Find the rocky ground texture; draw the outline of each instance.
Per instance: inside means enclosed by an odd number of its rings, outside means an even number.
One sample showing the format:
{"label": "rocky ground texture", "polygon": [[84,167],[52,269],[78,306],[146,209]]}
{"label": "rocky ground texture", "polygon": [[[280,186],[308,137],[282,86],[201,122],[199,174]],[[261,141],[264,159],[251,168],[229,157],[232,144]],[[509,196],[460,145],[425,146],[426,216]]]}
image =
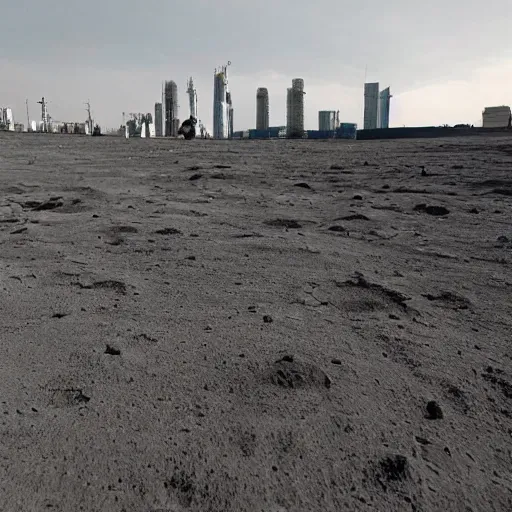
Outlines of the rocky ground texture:
{"label": "rocky ground texture", "polygon": [[508,137],[396,141],[181,141],[0,134],[0,511],[195,511],[208,512],[383,511],[512,511],[512,139]]}

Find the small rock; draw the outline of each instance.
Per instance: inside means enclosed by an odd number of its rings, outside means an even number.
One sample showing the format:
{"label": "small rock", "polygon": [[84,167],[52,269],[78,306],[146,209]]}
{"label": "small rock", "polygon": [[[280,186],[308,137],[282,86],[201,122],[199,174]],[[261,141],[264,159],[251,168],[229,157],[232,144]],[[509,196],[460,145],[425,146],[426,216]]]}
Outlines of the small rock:
{"label": "small rock", "polygon": [[28,230],[28,228],[27,227],[23,227],[11,232],[10,234],[12,235],[16,234],[20,234]]}
{"label": "small rock", "polygon": [[346,228],[342,227],[344,226],[336,225],[334,225],[330,227],[329,226],[328,230],[334,232],[338,232],[343,233],[341,232],[346,232]]}
{"label": "small rock", "polygon": [[363,165],[365,166],[369,166],[369,165],[368,161],[365,161]]}
{"label": "small rock", "polygon": [[303,188],[307,189],[311,189],[311,186],[308,184],[304,182],[302,182],[300,183],[294,184],[295,187]]}
{"label": "small rock", "polygon": [[391,314],[389,314],[389,318],[393,320],[398,320],[400,319],[397,315]]}
{"label": "small rock", "polygon": [[294,360],[293,356],[291,355],[286,355],[282,357],[281,361],[288,362],[292,363]]}
{"label": "small rock", "polygon": [[273,318],[271,316],[267,315],[266,314],[263,318],[264,323],[271,323],[273,322]]}
{"label": "small rock", "polygon": [[439,404],[435,401],[429,401],[426,406],[427,412],[427,417],[430,419],[434,420],[441,419],[444,417],[443,412]]}
{"label": "small rock", "polygon": [[382,189],[390,189],[390,185],[388,184],[386,184],[382,186]]}
{"label": "small rock", "polygon": [[425,177],[426,176],[428,175],[425,169],[423,168],[421,172],[421,175]]}
{"label": "small rock", "polygon": [[66,313],[56,313],[52,315],[52,318],[62,319],[63,318],[69,315]]}
{"label": "small rock", "polygon": [[194,256],[189,256],[185,259],[192,261],[196,261],[196,257]]}
{"label": "small rock", "polygon": [[105,352],[105,354],[116,356],[119,356],[121,353],[121,351],[107,344]]}
{"label": "small rock", "polygon": [[361,195],[354,195],[353,198],[355,200],[361,200],[363,199]]}
{"label": "small rock", "polygon": [[474,214],[478,214],[480,213],[478,209],[476,208],[474,208],[470,210],[469,213]]}
{"label": "small rock", "polygon": [[458,165],[453,165],[452,168],[454,170],[460,170],[464,168],[463,165],[462,165],[456,164]]}
{"label": "small rock", "polygon": [[343,362],[339,359],[335,358],[331,360],[331,363],[335,365],[341,365],[342,363]]}
{"label": "small rock", "polygon": [[508,243],[510,240],[509,241],[508,237],[502,235],[497,238],[497,241],[501,243]]}
{"label": "small rock", "polygon": [[195,173],[197,174],[193,174],[189,179],[190,181],[194,181],[200,179],[203,175],[200,173]]}

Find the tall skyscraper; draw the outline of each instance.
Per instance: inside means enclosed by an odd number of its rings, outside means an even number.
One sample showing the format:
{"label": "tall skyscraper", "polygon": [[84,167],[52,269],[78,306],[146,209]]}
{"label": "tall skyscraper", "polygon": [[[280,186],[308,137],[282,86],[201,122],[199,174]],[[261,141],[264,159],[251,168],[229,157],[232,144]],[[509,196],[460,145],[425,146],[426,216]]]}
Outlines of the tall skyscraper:
{"label": "tall skyscraper", "polygon": [[319,131],[334,131],[339,125],[339,111],[319,111]]}
{"label": "tall skyscraper", "polygon": [[197,93],[195,88],[194,87],[193,80],[191,76],[187,83],[187,92],[189,96],[189,105],[190,115],[196,118],[198,117],[197,108]]}
{"label": "tall skyscraper", "polygon": [[232,138],[234,125],[234,110],[232,104],[232,99],[231,94],[228,90],[226,97],[227,97],[228,111],[228,138]]}
{"label": "tall skyscraper", "polygon": [[304,135],[304,80],[299,78],[292,80],[292,87],[287,89],[287,137],[292,138],[302,138]]}
{"label": "tall skyscraper", "polygon": [[164,91],[164,109],[165,115],[164,136],[169,137],[176,137],[179,126],[178,111],[178,93],[177,84],[173,81],[166,81]]}
{"label": "tall skyscraper", "polygon": [[392,97],[390,93],[390,89],[389,87],[380,92],[379,97],[379,109],[378,116],[379,120],[378,125],[379,128],[385,128],[385,129],[389,128],[390,101]]}
{"label": "tall skyscraper", "polygon": [[379,83],[366,83],[365,86],[364,99],[365,97],[364,108],[364,129],[376,129],[378,126],[379,95]]}
{"label": "tall skyscraper", "polygon": [[155,133],[156,137],[162,137],[163,133],[163,120],[162,103],[155,103]]}
{"label": "tall skyscraper", "polygon": [[256,96],[256,130],[268,130],[269,126],[269,97],[267,88],[258,88]]}
{"label": "tall skyscraper", "polygon": [[213,117],[213,137],[216,139],[227,139],[230,135],[230,111],[233,107],[230,105],[231,99],[229,94],[228,81],[228,76],[227,69],[230,64],[226,65],[221,67],[220,70],[215,70],[214,77],[214,94]]}

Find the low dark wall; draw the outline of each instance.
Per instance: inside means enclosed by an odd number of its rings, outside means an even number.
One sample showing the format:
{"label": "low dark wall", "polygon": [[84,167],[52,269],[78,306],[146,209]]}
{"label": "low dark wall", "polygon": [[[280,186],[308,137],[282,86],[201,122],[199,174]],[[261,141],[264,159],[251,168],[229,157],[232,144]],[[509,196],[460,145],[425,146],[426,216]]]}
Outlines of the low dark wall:
{"label": "low dark wall", "polygon": [[404,128],[397,128],[366,130],[358,130],[357,135],[358,140],[392,139],[409,138],[432,138],[445,137],[468,136],[477,136],[493,134],[508,134],[512,135],[512,130],[505,128],[455,128],[433,127],[406,127]]}

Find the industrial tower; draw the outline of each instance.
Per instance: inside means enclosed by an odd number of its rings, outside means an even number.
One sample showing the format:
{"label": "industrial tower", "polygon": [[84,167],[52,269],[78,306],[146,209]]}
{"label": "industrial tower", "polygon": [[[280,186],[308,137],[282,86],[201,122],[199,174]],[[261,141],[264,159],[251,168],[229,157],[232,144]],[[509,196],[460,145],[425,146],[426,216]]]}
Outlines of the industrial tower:
{"label": "industrial tower", "polygon": [[42,105],[41,106],[42,115],[41,113],[42,128],[41,131],[45,133],[47,133],[49,128],[49,119],[47,107],[47,104],[44,97],[41,98],[43,99],[37,103]]}

